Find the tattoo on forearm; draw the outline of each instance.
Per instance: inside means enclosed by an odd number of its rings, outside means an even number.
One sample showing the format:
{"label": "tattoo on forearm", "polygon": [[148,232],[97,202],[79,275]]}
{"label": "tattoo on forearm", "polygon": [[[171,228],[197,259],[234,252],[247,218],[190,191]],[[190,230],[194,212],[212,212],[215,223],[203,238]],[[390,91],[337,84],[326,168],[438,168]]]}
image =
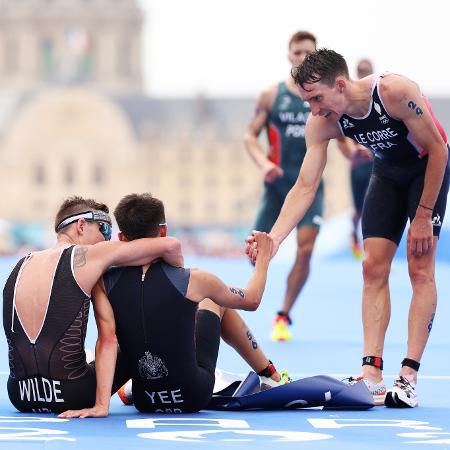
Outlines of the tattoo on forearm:
{"label": "tattoo on forearm", "polygon": [[434,319],[435,318],[435,314],[434,312],[431,316],[431,318],[427,328],[428,328],[428,332],[430,333],[432,328]]}
{"label": "tattoo on forearm", "polygon": [[419,116],[423,115],[423,112],[421,108],[417,106],[417,104],[411,100],[411,101],[408,102],[408,108],[409,108],[414,111],[415,111],[416,115]]}
{"label": "tattoo on forearm", "polygon": [[81,267],[85,265],[86,263],[86,254],[88,250],[88,248],[84,246],[77,246],[74,253],[74,267]]}
{"label": "tattoo on forearm", "polygon": [[245,299],[245,293],[241,289],[237,289],[233,287],[230,287],[229,289],[231,293],[236,294],[234,295],[238,295],[243,299]]}
{"label": "tattoo on forearm", "polygon": [[247,329],[246,335],[248,339],[251,343],[253,349],[256,350],[258,347],[258,345],[255,338],[253,337],[252,333],[248,330]]}

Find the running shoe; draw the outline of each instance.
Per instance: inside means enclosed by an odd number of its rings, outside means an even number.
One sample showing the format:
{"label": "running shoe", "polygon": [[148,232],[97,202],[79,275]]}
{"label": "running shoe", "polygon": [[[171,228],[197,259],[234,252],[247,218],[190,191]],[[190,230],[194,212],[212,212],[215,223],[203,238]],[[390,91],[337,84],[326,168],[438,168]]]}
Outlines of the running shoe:
{"label": "running shoe", "polygon": [[411,379],[406,376],[399,376],[394,382],[394,386],[387,391],[385,402],[385,407],[396,408],[412,408],[418,406],[418,398],[416,390],[416,383]]}
{"label": "running shoe", "polygon": [[386,387],[383,380],[377,383],[373,382],[367,378],[361,376],[357,377],[349,377],[342,381],[346,381],[351,384],[353,384],[363,380],[367,388],[373,397],[373,399],[375,406],[380,406],[384,405],[386,394]]}
{"label": "running shoe", "polygon": [[130,378],[117,392],[117,393],[123,404],[128,405],[132,405],[133,403],[132,388],[132,381]]}
{"label": "running shoe", "polygon": [[289,330],[290,320],[288,316],[282,315],[277,315],[274,322],[272,331],[270,339],[273,341],[279,342],[284,341],[289,341],[293,338]]}
{"label": "running shoe", "polygon": [[356,259],[361,260],[364,258],[364,253],[362,245],[357,241],[354,239],[352,239],[352,245],[351,243],[352,250],[352,254]]}
{"label": "running shoe", "polygon": [[260,378],[262,387],[267,389],[269,387],[274,387],[283,385],[291,382],[292,381],[287,370],[280,370],[279,374],[281,378],[280,381],[276,381],[271,378],[266,377],[262,376]]}

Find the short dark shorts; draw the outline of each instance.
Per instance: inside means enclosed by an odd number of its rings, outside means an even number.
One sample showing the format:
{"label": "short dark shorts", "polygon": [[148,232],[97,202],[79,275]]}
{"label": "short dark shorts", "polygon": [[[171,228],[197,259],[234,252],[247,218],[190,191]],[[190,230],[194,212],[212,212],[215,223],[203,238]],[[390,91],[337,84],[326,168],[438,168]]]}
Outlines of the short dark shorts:
{"label": "short dark shorts", "polygon": [[[220,320],[216,314],[207,310],[199,310],[196,315],[195,342],[196,363],[178,374],[171,374],[170,379],[146,383],[140,378],[133,378],[133,398],[135,407],[141,412],[154,413],[187,413],[196,412],[206,407],[210,400],[213,392],[215,380],[215,371],[219,349],[221,329]],[[148,397],[145,390],[164,392],[165,397],[170,391],[183,392],[184,401],[176,404],[159,401],[156,395],[154,404]]]}
{"label": "short dark shorts", "polygon": [[[21,412],[31,412],[60,413],[70,409],[80,409],[92,407],[95,403],[96,393],[96,382],[95,363],[91,363],[87,365],[87,373],[80,378],[75,380],[56,380],[40,376],[31,377],[20,380],[8,377],[7,388],[10,400],[14,407]],[[117,360],[116,370],[112,390],[112,395],[130,378],[130,374],[125,367],[120,351]]]}
{"label": "short dark shorts", "polygon": [[[253,229],[260,231],[269,232],[277,219],[283,205],[285,198],[277,189],[266,183]],[[324,193],[323,182],[319,186],[315,199],[303,218],[297,225],[297,229],[304,227],[310,227],[319,228],[321,225],[323,220],[324,198]]]}
{"label": "short dark shorts", "polygon": [[[427,158],[410,165],[400,167],[386,164],[375,158],[373,173],[370,180],[364,203],[362,218],[362,231],[364,239],[374,237],[389,239],[398,245],[400,241],[408,219],[412,221],[419,203],[423,189]],[[449,165],[447,165],[441,188],[432,214],[433,230],[434,236],[439,236],[443,220],[445,215],[450,176]]]}
{"label": "short dark shorts", "polygon": [[372,160],[362,163],[351,169],[351,187],[353,200],[355,209],[360,212],[363,208],[364,199],[366,194],[372,172]]}

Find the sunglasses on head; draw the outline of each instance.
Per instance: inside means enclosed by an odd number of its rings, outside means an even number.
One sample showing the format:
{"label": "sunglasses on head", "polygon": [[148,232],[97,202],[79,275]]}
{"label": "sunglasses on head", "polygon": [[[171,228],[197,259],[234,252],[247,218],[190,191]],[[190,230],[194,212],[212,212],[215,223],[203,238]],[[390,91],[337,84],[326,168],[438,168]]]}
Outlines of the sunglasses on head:
{"label": "sunglasses on head", "polygon": [[65,218],[58,223],[55,228],[55,231],[58,232],[70,224],[77,221],[82,218],[86,219],[86,221],[93,222],[97,223],[99,226],[99,230],[105,239],[110,241],[112,233],[112,224],[110,216],[106,212],[98,210],[94,211],[88,211],[76,214]]}

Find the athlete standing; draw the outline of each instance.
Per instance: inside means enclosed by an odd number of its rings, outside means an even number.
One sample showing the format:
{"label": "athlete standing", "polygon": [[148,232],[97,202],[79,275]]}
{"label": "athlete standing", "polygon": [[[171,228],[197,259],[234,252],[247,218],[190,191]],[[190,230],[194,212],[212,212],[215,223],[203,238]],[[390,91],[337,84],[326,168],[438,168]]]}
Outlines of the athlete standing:
{"label": "athlete standing", "polygon": [[[321,49],[309,55],[295,73],[295,79],[302,98],[310,103],[312,112],[306,128],[308,151],[297,181],[287,197],[277,221],[270,233],[274,240],[274,255],[280,244],[304,215],[313,201],[326,163],[326,154],[329,140],[344,135],[352,138],[372,151],[374,158],[374,168],[365,200],[362,221],[365,255],[363,265],[364,282],[362,311],[364,334],[364,351],[362,375],[378,404],[386,394],[385,405],[391,407],[413,407],[418,405],[416,386],[420,361],[430,333],[435,315],[437,300],[435,277],[435,257],[438,238],[445,212],[449,183],[448,148],[446,137],[428,102],[415,82],[396,74],[375,75],[358,80],[350,80],[346,62],[340,54],[328,49]],[[390,317],[390,304],[389,277],[392,261],[409,217],[410,222],[407,244],[408,269],[413,292],[408,319],[408,336],[406,357],[402,361],[399,376],[387,394],[382,377],[384,340]],[[252,259],[258,253],[254,241],[250,236],[247,240],[247,252]]]}
{"label": "athlete standing", "polygon": [[[264,190],[254,227],[255,230],[269,232],[277,218],[287,194],[294,184],[306,153],[305,132],[305,125],[310,112],[309,104],[300,98],[293,78],[290,74],[286,80],[271,86],[260,94],[257,100],[256,111],[245,135],[245,145],[248,152],[262,172],[264,179]],[[311,257],[315,241],[322,221],[323,205],[323,186],[321,182],[316,198],[306,214],[297,225],[297,251],[295,261],[287,279],[287,285],[282,305],[276,316],[271,337],[275,341],[290,340],[292,336],[288,328],[291,322],[290,312],[309,275]],[[305,57],[316,49],[316,37],[309,32],[299,31],[292,36],[289,42],[288,58],[293,69],[302,63]],[[265,128],[269,142],[269,152],[267,157],[258,137]]]}

